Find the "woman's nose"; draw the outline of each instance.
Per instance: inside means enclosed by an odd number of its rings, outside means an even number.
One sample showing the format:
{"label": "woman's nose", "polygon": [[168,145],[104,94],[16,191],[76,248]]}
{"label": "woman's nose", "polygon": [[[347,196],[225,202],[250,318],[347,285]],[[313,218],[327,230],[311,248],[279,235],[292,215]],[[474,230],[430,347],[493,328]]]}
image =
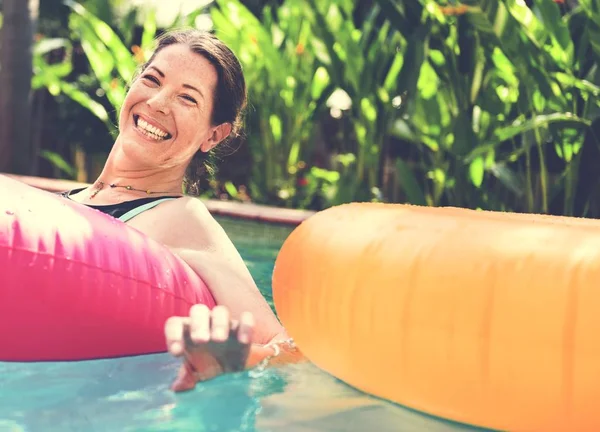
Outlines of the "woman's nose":
{"label": "woman's nose", "polygon": [[169,114],[169,103],[170,97],[163,92],[157,92],[155,95],[147,100],[147,105],[153,110],[165,114]]}

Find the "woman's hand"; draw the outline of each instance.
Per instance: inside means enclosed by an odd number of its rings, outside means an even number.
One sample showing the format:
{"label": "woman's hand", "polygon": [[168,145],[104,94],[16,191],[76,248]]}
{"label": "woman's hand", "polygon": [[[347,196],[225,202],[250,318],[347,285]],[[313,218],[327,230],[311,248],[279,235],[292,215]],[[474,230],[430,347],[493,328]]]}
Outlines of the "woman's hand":
{"label": "woman's hand", "polygon": [[189,317],[170,317],[165,324],[165,333],[168,351],[174,356],[183,358],[183,363],[178,375],[172,386],[173,391],[183,391],[193,389],[197,382],[206,380],[217,376],[223,373],[240,371],[245,369],[250,349],[255,324],[253,315],[247,312],[242,314],[239,323],[230,319],[229,310],[223,306],[217,306],[210,310],[206,305],[194,305],[190,310]]}

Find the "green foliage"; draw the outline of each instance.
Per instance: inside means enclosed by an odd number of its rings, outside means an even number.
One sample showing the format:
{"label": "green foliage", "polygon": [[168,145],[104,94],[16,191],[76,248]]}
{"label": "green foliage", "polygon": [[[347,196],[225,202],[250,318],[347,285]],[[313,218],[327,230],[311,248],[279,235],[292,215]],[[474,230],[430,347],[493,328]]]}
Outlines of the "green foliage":
{"label": "green foliage", "polygon": [[[286,206],[320,208],[350,201],[379,200],[420,204],[581,215],[600,206],[592,188],[580,176],[585,151],[598,145],[594,131],[599,112],[600,12],[592,1],[582,0],[574,10],[550,0],[535,0],[531,7],[513,0],[466,0],[459,2],[378,0],[365,12],[358,13],[361,3],[349,0],[284,0],[279,7],[265,6],[260,14],[254,14],[239,0],[216,0],[210,11],[215,33],[230,46],[242,62],[249,90],[250,105],[246,121],[246,138],[252,165],[243,183],[221,178],[223,192],[235,199],[244,199],[241,186],[245,186],[254,202]],[[137,11],[109,23],[74,1],[66,0],[72,12],[68,21],[73,40],[53,39],[39,41],[34,52],[34,87],[47,87],[53,95],[65,94],[95,114],[111,132],[128,83],[138,66],[147,59],[158,28],[152,12],[145,18],[140,37],[134,37]],[[80,43],[99,88],[94,94],[72,76],[71,55],[75,42]],[[203,9],[179,18],[172,26],[193,25]],[[61,62],[46,63],[46,53],[60,48],[65,54]]]}
{"label": "green foliage", "polygon": [[[151,41],[155,34],[154,16],[152,12],[147,18],[142,38],[143,44],[135,55],[125,44],[124,39],[106,23],[90,12],[80,4],[70,0],[65,0],[65,4],[71,8],[74,12],[70,15],[69,26],[80,42],[90,64],[92,70],[101,87],[102,92],[107,98],[113,108],[117,113],[123,102],[126,94],[128,84],[133,77],[139,65],[147,59]],[[116,132],[115,127],[108,121],[109,115],[90,99],[84,102],[83,98],[77,98],[78,101],[106,123],[111,131]]]}
{"label": "green foliage", "polygon": [[[574,214],[573,203],[576,186],[577,165],[584,138],[597,114],[597,83],[590,74],[590,64],[582,61],[581,51],[569,25],[572,15],[561,16],[557,4],[550,0],[536,1],[532,10],[519,1],[465,1],[461,7],[453,8],[457,15],[444,15],[435,2],[421,0],[423,13],[419,27],[430,35],[430,48],[423,64],[411,68],[419,70],[418,93],[407,100],[407,116],[396,120],[394,134],[418,147],[417,170],[426,176],[423,184],[427,202],[432,205],[448,204],[460,206],[548,213],[552,199],[561,191],[564,198],[561,213]],[[547,161],[552,158],[562,159],[563,171],[558,173],[550,172]],[[398,168],[400,179],[407,176],[404,165]],[[406,186],[414,190],[415,182],[409,179]],[[381,4],[391,4],[386,0],[380,0]]]}
{"label": "green foliage", "polygon": [[394,30],[386,17],[388,10],[374,7],[359,28],[353,21],[353,1],[324,2],[309,0],[312,24],[319,37],[311,41],[324,65],[337,87],[343,89],[352,101],[348,116],[352,128],[345,138],[344,153],[356,155],[351,165],[343,164],[340,168],[342,175],[338,191],[330,204],[337,204],[351,200],[367,200],[378,199],[378,190],[381,174],[381,158],[393,121],[399,115],[394,103],[395,98],[401,98],[401,94],[414,92],[427,45],[427,31],[405,37],[399,32]]}
{"label": "green foliage", "polygon": [[[148,60],[154,45],[154,41],[157,31],[155,11],[150,9],[146,15],[142,30],[140,45],[131,45],[135,31],[136,9],[131,10],[120,23],[122,27],[116,30],[81,4],[72,0],[64,0],[64,4],[72,10],[68,20],[73,39],[80,44],[86,56],[92,73],[99,87],[95,94],[107,99],[112,108],[110,112],[90,95],[82,90],[79,84],[65,81],[71,70],[71,42],[65,39],[44,39],[38,43],[39,48],[34,53],[37,69],[36,84],[46,86],[53,95],[64,93],[90,111],[106,124],[107,128],[114,134],[116,130],[115,121],[126,94],[128,85],[142,63]],[[63,44],[68,51],[59,65],[49,65],[45,63],[43,56],[52,50],[58,48],[58,44]],[[189,24],[200,11],[188,16],[179,17],[174,25]],[[106,16],[113,17],[115,13],[101,6],[99,12]]]}
{"label": "green foliage", "polygon": [[296,187],[312,154],[315,130],[319,115],[332,91],[331,79],[325,68],[320,65],[317,52],[311,44],[316,38],[309,16],[309,5],[303,0],[287,0],[276,10],[265,7],[262,22],[255,16],[238,0],[216,0],[218,8],[213,8],[211,14],[217,35],[236,53],[243,66],[249,92],[250,107],[247,117],[247,142],[252,152],[252,173],[249,192],[255,201],[292,206],[304,206],[318,190],[314,183],[303,193]]}

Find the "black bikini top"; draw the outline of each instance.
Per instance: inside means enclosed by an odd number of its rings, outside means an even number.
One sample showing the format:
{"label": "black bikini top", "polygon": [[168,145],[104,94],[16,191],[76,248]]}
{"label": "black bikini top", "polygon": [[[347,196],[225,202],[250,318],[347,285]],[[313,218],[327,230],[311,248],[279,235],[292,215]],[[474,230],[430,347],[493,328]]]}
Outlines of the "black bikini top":
{"label": "black bikini top", "polygon": [[[119,219],[125,222],[143,212],[152,208],[165,201],[181,198],[181,196],[163,196],[159,197],[152,197],[135,199],[115,204],[101,205],[82,204],[100,211],[117,219]],[[86,188],[79,188],[59,193],[60,196],[70,199],[70,195],[77,193],[85,189]]]}

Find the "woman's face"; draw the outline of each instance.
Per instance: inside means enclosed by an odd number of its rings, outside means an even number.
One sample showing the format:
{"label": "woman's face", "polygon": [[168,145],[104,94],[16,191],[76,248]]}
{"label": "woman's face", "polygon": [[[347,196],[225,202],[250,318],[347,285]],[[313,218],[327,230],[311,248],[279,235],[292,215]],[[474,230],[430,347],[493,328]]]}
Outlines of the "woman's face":
{"label": "woman's face", "polygon": [[148,66],[134,82],[126,97],[120,113],[119,123],[120,133],[119,139],[124,153],[146,167],[158,167],[165,168],[186,164],[198,150],[208,151],[224,138],[226,125],[214,126],[210,123],[214,102],[213,97],[218,78],[216,70],[206,58],[193,52],[186,45],[176,44],[162,49]]}

